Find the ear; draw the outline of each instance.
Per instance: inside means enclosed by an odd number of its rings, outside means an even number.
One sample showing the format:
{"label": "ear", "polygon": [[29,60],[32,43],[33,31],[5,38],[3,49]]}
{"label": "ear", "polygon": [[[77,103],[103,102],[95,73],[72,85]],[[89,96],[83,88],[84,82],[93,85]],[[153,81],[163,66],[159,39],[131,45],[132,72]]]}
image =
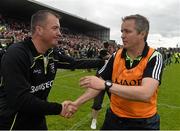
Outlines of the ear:
{"label": "ear", "polygon": [[141,39],[144,39],[146,35],[146,33],[147,32],[144,31],[140,32],[140,35]]}
{"label": "ear", "polygon": [[43,30],[41,26],[36,26],[36,30],[37,34],[41,36],[43,32]]}

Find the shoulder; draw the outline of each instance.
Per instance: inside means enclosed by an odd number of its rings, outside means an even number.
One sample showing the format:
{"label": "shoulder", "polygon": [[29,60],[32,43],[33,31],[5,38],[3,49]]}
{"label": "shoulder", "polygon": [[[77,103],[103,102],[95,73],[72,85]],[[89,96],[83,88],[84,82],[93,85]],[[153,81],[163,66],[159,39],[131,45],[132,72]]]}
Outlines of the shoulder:
{"label": "shoulder", "polygon": [[155,50],[149,59],[149,61],[154,60],[152,59],[161,60],[162,59],[162,55],[159,51]]}
{"label": "shoulder", "polygon": [[23,44],[25,44],[25,42],[21,42],[19,43],[15,43],[10,46],[3,57],[4,57],[4,60],[9,60],[14,62],[18,60],[25,61],[27,61],[29,55],[28,52],[28,47],[27,47]]}
{"label": "shoulder", "polygon": [[18,53],[15,51],[22,52],[28,52],[30,49],[30,45],[29,47],[30,43],[29,41],[24,41],[16,43],[15,43],[10,46],[7,51],[8,52]]}

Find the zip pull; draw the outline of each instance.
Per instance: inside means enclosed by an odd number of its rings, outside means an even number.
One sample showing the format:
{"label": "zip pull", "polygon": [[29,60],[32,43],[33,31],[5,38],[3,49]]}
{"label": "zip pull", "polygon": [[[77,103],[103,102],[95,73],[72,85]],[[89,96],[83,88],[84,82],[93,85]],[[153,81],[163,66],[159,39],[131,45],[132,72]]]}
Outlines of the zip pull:
{"label": "zip pull", "polygon": [[48,56],[44,57],[46,56],[43,56],[44,66],[44,70],[45,74],[47,74],[47,70],[48,60]]}

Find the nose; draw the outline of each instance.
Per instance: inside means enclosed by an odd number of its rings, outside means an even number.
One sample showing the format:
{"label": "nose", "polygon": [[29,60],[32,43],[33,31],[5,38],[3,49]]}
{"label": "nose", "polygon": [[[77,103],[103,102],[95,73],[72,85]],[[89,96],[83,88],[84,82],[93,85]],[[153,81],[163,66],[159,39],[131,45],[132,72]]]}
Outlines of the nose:
{"label": "nose", "polygon": [[62,35],[61,30],[60,32],[60,28],[57,33],[58,37],[61,37]]}
{"label": "nose", "polygon": [[122,39],[125,38],[125,35],[122,31],[121,37]]}

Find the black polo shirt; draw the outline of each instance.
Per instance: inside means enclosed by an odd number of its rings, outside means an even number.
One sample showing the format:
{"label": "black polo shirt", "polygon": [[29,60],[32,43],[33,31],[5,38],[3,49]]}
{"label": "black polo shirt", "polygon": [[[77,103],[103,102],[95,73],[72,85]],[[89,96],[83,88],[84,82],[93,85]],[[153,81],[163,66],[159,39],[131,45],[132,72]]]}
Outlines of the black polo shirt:
{"label": "black polo shirt", "polygon": [[147,56],[149,49],[149,45],[148,47],[146,43],[145,46],[141,55],[137,57],[133,60],[128,56],[126,49],[123,49],[121,56],[121,58],[124,58],[126,63],[126,65],[125,65],[127,69],[130,69],[138,65],[138,64],[142,58]]}
{"label": "black polo shirt", "polygon": [[[158,80],[161,84],[161,79],[163,67],[163,63],[162,56],[158,51],[154,51],[154,52],[150,58],[146,67],[144,71],[143,76],[142,78],[149,77]],[[147,43],[146,43],[144,48],[142,54],[132,61],[128,55],[127,56],[126,49],[123,49],[121,56],[118,57],[125,59],[125,65],[127,69],[131,69],[137,66],[143,57],[147,56],[149,49],[149,45],[148,47]],[[106,80],[112,80],[112,73],[114,60],[116,53],[114,53],[108,61],[98,72],[99,76]]]}

